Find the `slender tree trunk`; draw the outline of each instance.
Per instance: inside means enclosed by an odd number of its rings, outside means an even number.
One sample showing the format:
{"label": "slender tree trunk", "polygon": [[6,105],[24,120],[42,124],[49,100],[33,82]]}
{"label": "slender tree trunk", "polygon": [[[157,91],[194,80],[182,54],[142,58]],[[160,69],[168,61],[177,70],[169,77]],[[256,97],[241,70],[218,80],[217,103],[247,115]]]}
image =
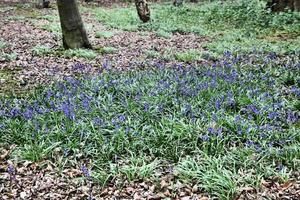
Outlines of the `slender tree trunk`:
{"label": "slender tree trunk", "polygon": [[149,21],[150,19],[150,10],[148,6],[148,4],[146,0],[135,0],[135,3],[139,17],[144,23]]}
{"label": "slender tree trunk", "polygon": [[269,4],[268,2],[268,7],[270,7],[273,12],[279,12],[286,11],[286,9],[289,9],[293,11],[300,11],[300,0],[272,0]]}
{"label": "slender tree trunk", "polygon": [[89,42],[86,31],[83,24],[78,8],[76,0],[57,0],[57,3],[60,19],[62,31],[63,41],[63,45],[65,49],[67,49],[72,48],[70,49],[79,48],[92,48],[91,44]]}
{"label": "slender tree trunk", "polygon": [[41,9],[42,8],[50,8],[50,0],[38,0],[36,3],[36,7]]}
{"label": "slender tree trunk", "polygon": [[183,0],[174,0],[173,5],[176,6],[181,6],[183,4]]}
{"label": "slender tree trunk", "polygon": [[295,0],[294,3],[294,10],[300,12],[300,0]]}

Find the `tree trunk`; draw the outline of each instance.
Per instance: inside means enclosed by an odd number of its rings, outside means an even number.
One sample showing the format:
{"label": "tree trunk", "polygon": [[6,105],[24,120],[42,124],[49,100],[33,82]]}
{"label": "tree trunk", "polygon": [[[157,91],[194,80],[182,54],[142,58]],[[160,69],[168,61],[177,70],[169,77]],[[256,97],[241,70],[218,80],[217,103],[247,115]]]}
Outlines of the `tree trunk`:
{"label": "tree trunk", "polygon": [[273,12],[278,12],[287,11],[285,10],[289,9],[293,11],[300,11],[300,0],[272,0],[272,1],[268,3],[268,7],[270,7]]}
{"label": "tree trunk", "polygon": [[76,0],[57,0],[57,3],[60,19],[62,31],[63,41],[63,45],[65,49],[84,48],[92,48],[91,44],[89,42],[86,31],[83,24],[78,8]]}
{"label": "tree trunk", "polygon": [[300,12],[300,1],[299,0],[295,0],[294,3],[294,10]]}
{"label": "tree trunk", "polygon": [[146,0],[135,0],[135,3],[139,17],[144,23],[149,21],[150,19],[150,10],[148,6],[148,4]]}
{"label": "tree trunk", "polygon": [[38,0],[36,4],[36,7],[41,9],[42,8],[50,8],[50,0]]}
{"label": "tree trunk", "polygon": [[176,6],[181,6],[183,4],[183,0],[174,0],[173,5]]}

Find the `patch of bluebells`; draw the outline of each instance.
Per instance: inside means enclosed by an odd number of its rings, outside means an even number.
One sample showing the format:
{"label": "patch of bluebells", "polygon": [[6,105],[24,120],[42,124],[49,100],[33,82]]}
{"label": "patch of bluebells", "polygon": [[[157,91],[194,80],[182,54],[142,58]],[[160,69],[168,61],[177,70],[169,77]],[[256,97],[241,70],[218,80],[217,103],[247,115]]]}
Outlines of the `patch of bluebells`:
{"label": "patch of bluebells", "polygon": [[[275,146],[279,143],[284,144],[299,143],[299,137],[292,137],[299,128],[299,110],[294,106],[294,102],[299,101],[299,80],[300,74],[298,57],[288,58],[280,58],[271,53],[266,56],[262,55],[237,55],[232,52],[226,52],[223,58],[210,65],[197,67],[178,65],[168,68],[163,67],[161,63],[156,63],[153,68],[147,70],[123,72],[111,69],[105,61],[99,75],[76,78],[68,77],[41,92],[24,99],[3,99],[0,103],[0,139],[9,143],[19,142],[15,135],[21,132],[25,134],[24,138],[35,138],[46,141],[68,143],[69,139],[93,143],[95,138],[105,134],[105,141],[116,143],[140,143],[145,141],[143,147],[147,153],[147,147],[158,143],[155,138],[151,140],[152,135],[158,135],[165,131],[169,134],[179,135],[165,145],[173,145],[178,142],[196,142],[195,146],[204,148],[207,143],[222,139],[221,148],[225,149],[234,144],[255,149],[258,153],[265,147]],[[293,85],[286,86],[283,79],[287,69],[295,80]],[[85,71],[85,64],[75,64],[72,70]],[[115,135],[126,133],[121,140],[115,141]],[[180,131],[191,135],[187,137],[182,134],[176,134]],[[60,137],[53,137],[56,133],[60,133]]]}

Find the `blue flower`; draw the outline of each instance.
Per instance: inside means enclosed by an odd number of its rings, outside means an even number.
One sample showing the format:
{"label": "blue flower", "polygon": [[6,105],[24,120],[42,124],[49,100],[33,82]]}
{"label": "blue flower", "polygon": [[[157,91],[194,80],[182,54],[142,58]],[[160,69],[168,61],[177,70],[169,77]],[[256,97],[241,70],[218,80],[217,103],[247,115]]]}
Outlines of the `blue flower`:
{"label": "blue flower", "polygon": [[72,105],[71,106],[70,102],[64,102],[63,104],[62,102],[61,109],[67,118],[71,120],[75,120],[75,114],[73,110]]}
{"label": "blue flower", "polygon": [[29,108],[27,108],[25,112],[24,111],[23,115],[26,120],[28,120],[32,119],[34,112],[33,114],[33,110],[30,106]]}
{"label": "blue flower", "polygon": [[20,109],[16,108],[12,108],[14,109],[11,109],[10,114],[11,117],[16,117],[20,115],[21,113]]}
{"label": "blue flower", "polygon": [[201,139],[204,141],[208,141],[210,139],[210,135],[209,137],[207,134],[202,136],[201,135]]}
{"label": "blue flower", "polygon": [[92,178],[91,177],[90,173],[88,169],[85,165],[82,165],[81,168],[81,170],[84,176],[88,179]]}

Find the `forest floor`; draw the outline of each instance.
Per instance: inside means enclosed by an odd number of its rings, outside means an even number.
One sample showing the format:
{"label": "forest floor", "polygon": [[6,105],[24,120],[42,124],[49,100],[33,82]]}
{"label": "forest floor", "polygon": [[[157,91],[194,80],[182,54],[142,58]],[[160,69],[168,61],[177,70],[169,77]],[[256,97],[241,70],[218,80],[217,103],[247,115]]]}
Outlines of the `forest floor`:
{"label": "forest floor", "polygon": [[[59,23],[57,18],[58,14],[55,9],[33,10],[30,8],[23,8],[10,7],[1,12],[0,33],[2,40],[6,41],[7,45],[2,49],[4,56],[1,57],[0,64],[1,74],[3,74],[1,81],[1,92],[6,91],[21,92],[49,82],[55,80],[60,80],[64,77],[73,75],[79,72],[72,69],[77,62],[87,66],[86,73],[97,73],[99,66],[108,65],[113,68],[126,69],[140,68],[147,63],[158,63],[170,65],[184,63],[174,59],[161,59],[156,55],[171,54],[174,52],[183,52],[187,49],[202,49],[201,44],[209,40],[209,38],[192,34],[177,34],[171,35],[166,38],[157,36],[157,33],[145,32],[135,32],[125,31],[108,28],[104,26],[92,16],[90,12],[84,12],[83,16],[90,40],[96,51],[85,51],[67,55],[62,49]],[[191,64],[199,64],[203,62],[208,62],[203,59],[191,60]],[[98,38],[97,33],[101,35]]]}
{"label": "forest floor", "polygon": [[[297,30],[298,24],[290,24],[277,29],[273,27],[260,33],[252,35],[241,27],[235,29],[203,26],[206,19],[200,22],[197,17],[182,21],[180,17],[189,12],[198,12],[193,4],[186,5],[182,8],[173,8],[164,4],[153,4],[155,20],[149,25],[145,25],[136,20],[135,10],[123,4],[106,7],[81,6],[81,11],[93,50],[63,50],[61,42],[61,32],[57,10],[53,8],[39,10],[26,6],[0,6],[0,93],[3,97],[0,113],[0,127],[0,139],[6,142],[0,142],[0,199],[182,199],[186,200],[191,199],[300,199],[299,148],[299,103],[297,90],[300,86],[299,72],[296,68],[299,64],[299,49],[300,39]],[[189,102],[194,110],[203,101],[203,109],[228,88],[237,93],[247,88],[241,82],[227,84],[227,71],[222,71],[215,76],[216,80],[225,81],[223,89],[212,89],[211,93],[203,94],[198,102],[184,99],[180,108],[167,107],[178,100],[173,91],[152,100],[146,90],[156,84],[172,85],[179,77],[174,75],[168,82],[169,77],[161,74],[156,78],[149,69],[149,73],[132,78],[132,74],[121,76],[113,74],[112,80],[121,82],[125,85],[131,85],[131,77],[143,90],[137,90],[134,85],[128,91],[138,95],[142,93],[141,109],[128,106],[134,120],[146,125],[137,125],[131,129],[151,134],[167,131],[161,138],[156,140],[147,135],[137,139],[124,137],[110,144],[100,143],[100,138],[77,142],[72,136],[65,138],[54,130],[64,130],[65,119],[57,116],[38,116],[38,120],[50,120],[42,125],[38,132],[46,131],[46,126],[54,126],[53,131],[57,135],[58,139],[49,134],[37,145],[30,143],[32,139],[28,130],[33,130],[35,125],[34,119],[24,122],[7,114],[14,115],[13,109],[6,111],[3,106],[6,98],[12,100],[7,107],[13,108],[20,98],[41,89],[44,96],[44,87],[72,77],[91,77],[100,75],[103,70],[132,71],[143,71],[148,68],[168,68],[201,66],[206,70],[220,60],[225,62],[222,57],[226,50],[240,52],[229,59],[244,58],[251,63],[258,57],[257,65],[262,65],[261,71],[247,68],[249,63],[241,63],[247,73],[237,67],[241,79],[251,79],[253,74],[258,73],[253,88],[257,86],[262,95],[271,92],[275,100],[289,101],[281,111],[278,117],[287,118],[292,112],[295,119],[287,122],[280,118],[285,133],[273,132],[276,136],[266,139],[262,136],[229,136],[239,128],[231,125],[236,111],[254,99],[241,97],[238,108],[230,109],[224,105],[224,110],[227,122],[213,122],[213,112],[218,115],[223,113],[207,109],[207,118],[199,119],[202,123],[194,130],[191,126],[193,119],[189,116],[181,117]],[[216,144],[222,153],[209,153],[213,148],[199,142],[203,149],[198,149],[198,137],[188,135],[191,129],[202,137],[212,127],[223,131],[230,141],[225,139]],[[147,107],[144,101],[155,104],[162,99],[171,99],[166,104],[165,118],[156,113],[139,121],[138,117]],[[96,118],[92,108],[72,129],[72,134],[86,126],[81,130],[96,133],[98,129],[88,124]],[[110,117],[110,111],[115,114],[123,111],[121,96],[116,95],[117,106],[111,105],[109,97],[102,102],[107,111],[102,118]],[[277,127],[276,123],[268,118],[268,114],[264,113],[262,119],[245,119],[255,133],[254,127],[263,126],[266,121]],[[195,88],[189,79],[201,81],[191,69],[191,77],[179,74],[185,83]],[[265,68],[264,62],[274,53],[279,56],[269,63],[280,66],[278,70],[273,66]],[[274,149],[267,156],[255,150],[274,144]],[[158,22],[166,11],[176,13],[164,23]],[[107,91],[123,91],[123,86],[117,85],[110,86],[108,81]],[[269,74],[278,85],[270,87],[264,81]],[[98,82],[87,83],[87,94],[96,83],[110,79],[105,76]],[[208,81],[214,76],[209,71],[199,71]],[[98,128],[104,133],[114,131],[115,125],[112,121],[113,127]],[[51,94],[56,104],[68,96],[63,95],[58,97]],[[175,129],[175,136],[167,136],[170,127]],[[106,155],[112,161],[107,164],[100,159]],[[28,97],[33,101],[41,103],[39,98],[35,95]],[[127,147],[126,140],[132,141],[137,147]],[[262,107],[268,104],[267,99],[256,104]],[[169,121],[168,114],[174,115],[173,124]],[[255,145],[248,149],[248,144],[252,139]],[[116,147],[111,153],[108,149],[110,145]],[[253,46],[262,51],[258,55]],[[290,63],[291,68],[285,69],[286,63]],[[160,119],[159,125],[151,119]],[[184,93],[188,88],[183,87],[180,92]],[[284,157],[276,153],[285,151]],[[103,96],[110,96],[109,92],[104,92]],[[167,140],[166,144],[160,144],[161,140]],[[67,157],[65,149],[71,152]],[[125,118],[130,121],[130,114]],[[14,132],[12,137],[6,135]],[[167,74],[174,72],[162,71]],[[234,76],[231,71],[228,76]],[[238,111],[242,116],[244,111]],[[140,150],[143,157],[139,157]]]}

